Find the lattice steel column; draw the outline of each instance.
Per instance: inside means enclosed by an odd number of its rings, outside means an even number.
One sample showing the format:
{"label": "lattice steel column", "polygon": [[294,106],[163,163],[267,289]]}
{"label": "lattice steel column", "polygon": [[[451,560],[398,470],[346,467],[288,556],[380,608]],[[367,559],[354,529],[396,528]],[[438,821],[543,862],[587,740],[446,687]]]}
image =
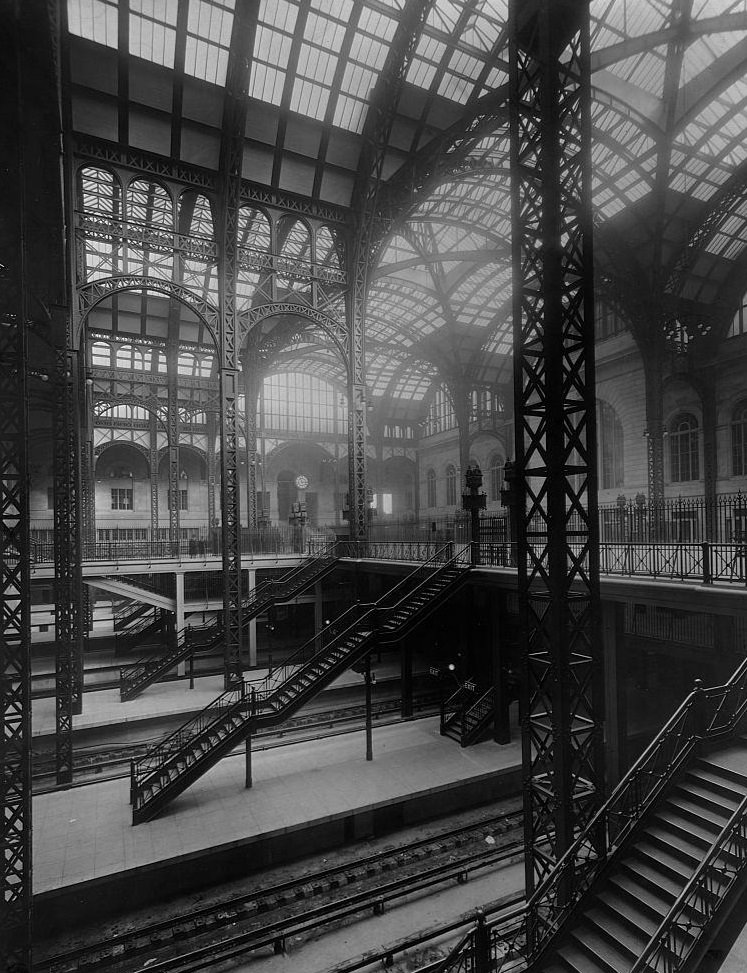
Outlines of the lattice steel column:
{"label": "lattice steel column", "polygon": [[263,379],[256,368],[252,368],[248,356],[245,356],[243,369],[245,402],[245,443],[247,474],[247,527],[257,528],[257,479],[256,474],[257,452],[257,414],[259,390]]}
{"label": "lattice steel column", "polygon": [[572,842],[575,828],[583,826],[600,799],[603,781],[596,463],[593,306],[590,192],[589,0],[559,4],[553,0],[512,0],[510,11],[510,72],[514,309],[515,446],[519,481],[518,511],[519,591],[525,658],[523,738],[526,884],[528,895]]}
{"label": "lattice steel column", "polygon": [[216,461],[216,449],[217,435],[215,414],[211,411],[207,413],[206,430],[207,456],[207,484],[208,490],[207,499],[208,525],[211,530],[215,527],[216,523],[215,491],[217,466]]}
{"label": "lattice steel column", "polygon": [[82,683],[81,672],[83,651],[82,614],[83,604],[80,523],[80,483],[78,425],[78,371],[77,354],[59,348],[57,355],[55,410],[54,489],[54,524],[56,659],[55,689],[56,701],[56,780],[58,784],[71,783],[73,778],[73,715],[82,711]]}
{"label": "lattice steel column", "polygon": [[0,0],[0,20],[4,27],[0,41],[0,132],[0,172],[0,297],[0,470],[0,679],[0,715],[3,721],[0,742],[0,839],[2,878],[0,899],[0,961],[10,967],[17,964],[20,969],[31,969],[31,923],[32,903],[31,810],[30,607],[28,459],[28,407],[26,330],[27,306],[24,225],[23,151],[20,142],[22,115],[21,51],[17,3]]}
{"label": "lattice steel column", "polygon": [[368,529],[368,512],[366,478],[366,397],[363,312],[365,281],[354,281],[355,290],[350,303],[349,323],[348,398],[348,469],[350,498],[350,534],[352,540],[365,540]]}
{"label": "lattice steel column", "polygon": [[180,310],[177,301],[171,301],[169,313],[169,329],[171,333],[167,347],[167,423],[169,522],[169,545],[172,556],[178,555],[180,538],[180,465],[179,442],[180,431],[178,369],[178,358],[179,354],[177,340]]}
{"label": "lattice steel column", "polygon": [[154,546],[158,539],[159,527],[159,495],[158,491],[159,479],[158,421],[155,412],[151,411],[149,415],[149,477],[150,499],[150,542]]}
{"label": "lattice steel column", "polygon": [[254,40],[258,10],[258,0],[239,0],[236,7],[229,52],[224,100],[219,180],[218,225],[220,329],[221,453],[222,551],[224,586],[224,680],[228,688],[242,679],[241,650],[241,549],[237,425],[237,410],[239,391],[239,325],[236,308],[236,295],[238,244],[238,219],[241,194],[241,177],[248,95],[250,54]]}

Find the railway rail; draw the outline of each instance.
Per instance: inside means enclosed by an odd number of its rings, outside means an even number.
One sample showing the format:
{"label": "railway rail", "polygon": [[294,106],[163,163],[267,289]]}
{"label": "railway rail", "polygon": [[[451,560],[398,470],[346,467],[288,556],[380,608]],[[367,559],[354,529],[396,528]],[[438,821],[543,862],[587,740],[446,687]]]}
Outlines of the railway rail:
{"label": "railway rail", "polygon": [[245,957],[258,950],[284,951],[286,939],[304,935],[368,912],[381,913],[393,902],[452,881],[465,882],[476,871],[514,861],[523,853],[522,816],[518,800],[502,802],[503,811],[496,816],[494,808],[480,820],[447,829],[416,840],[299,876],[272,886],[243,892],[212,904],[107,937],[105,943],[82,946],[40,959],[34,966],[35,973],[130,973],[146,969],[151,973],[192,973],[209,968],[212,964]]}

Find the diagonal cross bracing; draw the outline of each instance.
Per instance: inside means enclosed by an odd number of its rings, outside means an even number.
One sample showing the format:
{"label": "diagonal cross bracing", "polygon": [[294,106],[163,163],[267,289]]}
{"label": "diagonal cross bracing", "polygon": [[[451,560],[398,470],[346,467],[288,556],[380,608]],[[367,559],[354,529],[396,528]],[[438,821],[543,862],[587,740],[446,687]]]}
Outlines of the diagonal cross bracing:
{"label": "diagonal cross bracing", "polygon": [[510,85],[514,299],[515,448],[519,483],[518,534],[520,607],[524,637],[524,699],[525,859],[527,894],[545,877],[594,810],[602,793],[598,553],[595,455],[594,354],[590,186],[589,0],[560,4],[550,0],[514,0],[511,9],[510,46]]}

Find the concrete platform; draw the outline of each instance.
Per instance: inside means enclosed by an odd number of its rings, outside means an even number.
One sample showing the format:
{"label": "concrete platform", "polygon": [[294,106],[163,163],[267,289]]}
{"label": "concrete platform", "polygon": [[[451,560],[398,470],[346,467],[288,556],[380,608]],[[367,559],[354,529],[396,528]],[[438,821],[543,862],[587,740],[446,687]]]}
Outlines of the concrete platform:
{"label": "concrete platform", "polygon": [[34,854],[33,870],[36,920],[51,929],[74,925],[77,917],[89,920],[147,904],[178,892],[187,892],[350,841],[379,834],[456,809],[475,806],[518,791],[521,778],[520,740],[503,747],[489,741],[467,749],[440,735],[437,717],[374,729],[374,761],[366,762],[363,731],[253,754],[254,788],[244,789],[244,754],[226,758],[172,803],[158,820],[132,827],[126,780],[108,781],[33,798]]}

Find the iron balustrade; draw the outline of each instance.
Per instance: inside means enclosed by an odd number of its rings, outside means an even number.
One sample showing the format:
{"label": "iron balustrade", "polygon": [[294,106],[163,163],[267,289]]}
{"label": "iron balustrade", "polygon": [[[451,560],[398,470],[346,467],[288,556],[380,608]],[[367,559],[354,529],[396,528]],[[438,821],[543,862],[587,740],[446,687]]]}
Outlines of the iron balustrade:
{"label": "iron balustrade", "polygon": [[160,770],[175,756],[186,751],[187,744],[192,744],[208,735],[212,729],[222,726],[229,715],[235,714],[245,717],[252,712],[252,688],[243,680],[239,685],[225,691],[195,716],[147,751],[142,757],[131,761],[131,802],[136,810],[144,803],[144,791],[150,778],[157,778]]}
{"label": "iron balustrade", "polygon": [[747,865],[747,797],[745,797],[710,847],[693,875],[654,933],[641,955],[634,963],[630,973],[678,973],[684,966],[721,905],[740,879]]}
{"label": "iron balustrade", "polygon": [[270,697],[298,670],[303,666],[317,658],[321,658],[334,644],[344,643],[346,637],[360,631],[360,623],[370,617],[373,623],[375,616],[375,607],[373,603],[356,603],[336,618],[334,622],[309,639],[279,666],[261,680],[254,680],[249,683],[256,695],[257,704],[260,709],[270,701]]}
{"label": "iron balustrade", "polygon": [[[497,973],[508,959],[523,954],[525,962],[535,962],[551,947],[555,937],[634,828],[642,819],[700,741],[719,739],[733,734],[747,711],[747,660],[744,660],[726,684],[705,689],[699,686],[686,698],[654,740],[638,759],[566,853],[556,864],[528,901],[520,924],[508,938],[504,931],[489,926],[492,966],[465,966],[463,957],[455,951],[438,970],[442,973],[473,970],[477,973]],[[723,846],[738,832],[740,842],[746,826],[744,814],[734,815],[717,840]],[[477,929],[473,929],[462,945],[462,950],[474,954]],[[701,872],[699,870],[683,892],[684,897]],[[669,973],[669,967],[656,967]]]}

